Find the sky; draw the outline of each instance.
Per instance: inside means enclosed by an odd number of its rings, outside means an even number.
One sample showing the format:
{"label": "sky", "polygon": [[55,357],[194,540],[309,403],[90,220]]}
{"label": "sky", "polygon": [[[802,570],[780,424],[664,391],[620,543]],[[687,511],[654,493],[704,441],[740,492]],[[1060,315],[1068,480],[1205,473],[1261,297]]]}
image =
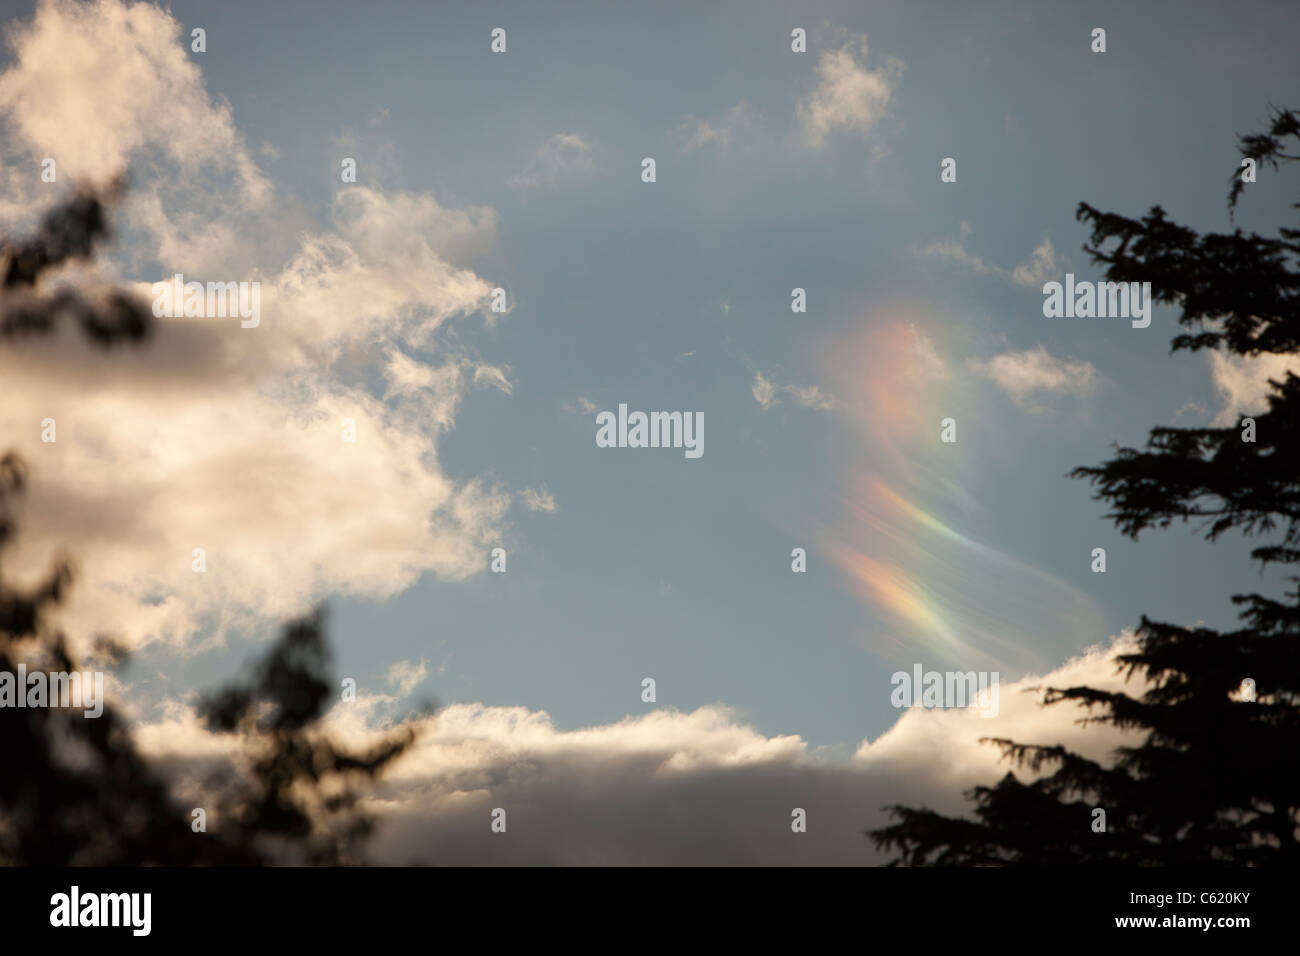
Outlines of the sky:
{"label": "sky", "polygon": [[[147,744],[191,791],[220,748],[194,721],[194,694],[236,672],[292,616],[327,601],[339,675],[356,679],[360,703],[334,708],[339,728],[361,736],[429,696],[445,707],[411,765],[377,801],[385,858],[533,862],[873,862],[858,831],[895,799],[960,810],[960,790],[1004,771],[979,735],[1071,736],[1074,714],[1044,712],[1015,690],[1069,677],[1110,680],[1109,656],[1141,618],[1231,627],[1231,593],[1276,587],[1235,539],[1207,545],[1187,526],[1127,541],[1071,470],[1143,441],[1150,426],[1219,424],[1258,409],[1271,366],[1168,351],[1177,313],[1157,306],[1146,329],[1120,319],[1044,317],[1043,283],[1102,278],[1084,250],[1078,203],[1137,217],[1156,204],[1190,228],[1224,231],[1238,135],[1263,128],[1270,106],[1300,103],[1292,46],[1300,14],[1292,4],[1102,3],[1071,11],[1027,3],[435,4],[0,2],[7,40],[0,58],[0,231],[21,236],[69,189],[130,175],[112,246],[69,279],[132,284],[144,299],[166,278],[261,282],[261,322],[169,317],[147,348],[105,356],[71,336],[0,349],[0,436],[33,465],[9,575],[37,574],[55,554],[72,553],[82,571],[65,622],[74,641],[112,631],[136,652],[113,686]],[[900,709],[891,700],[891,674],[914,668],[999,673],[1000,717]],[[702,414],[705,451],[597,447],[597,413],[619,408]],[[1294,191],[1266,168],[1246,191],[1234,225],[1272,232]],[[486,812],[516,806],[511,842],[490,842]],[[791,844],[788,807],[816,805],[806,842]],[[45,417],[57,421],[57,442],[40,440]]]}

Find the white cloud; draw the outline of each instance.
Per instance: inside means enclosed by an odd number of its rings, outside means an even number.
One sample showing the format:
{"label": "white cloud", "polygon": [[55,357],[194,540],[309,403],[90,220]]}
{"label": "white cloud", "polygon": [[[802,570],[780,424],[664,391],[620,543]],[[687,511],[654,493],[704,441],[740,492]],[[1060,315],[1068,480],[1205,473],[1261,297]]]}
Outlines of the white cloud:
{"label": "white cloud", "polygon": [[8,40],[17,61],[0,78],[0,110],[14,127],[15,137],[33,156],[56,156],[60,167],[73,177],[103,182],[122,171],[133,154],[145,149],[194,170],[222,160],[246,188],[260,192],[269,187],[249,157],[242,137],[235,128],[230,105],[207,96],[198,66],[189,57],[180,26],[167,12],[147,4],[128,5],[110,0],[88,4],[62,0],[40,0],[31,24],[13,30]]}
{"label": "white cloud", "polygon": [[1241,415],[1259,414],[1267,410],[1267,396],[1271,391],[1269,379],[1283,381],[1287,371],[1300,375],[1300,356],[1289,354],[1264,354],[1257,356],[1239,356],[1216,351],[1209,354],[1213,381],[1222,399],[1222,406],[1213,423],[1217,428],[1235,424]]}
{"label": "white cloud", "polygon": [[755,371],[753,383],[751,387],[751,393],[761,407],[766,410],[777,402],[776,394],[777,390],[776,386],[765,377],[761,372]]}
{"label": "white cloud", "polygon": [[509,368],[503,369],[483,363],[479,363],[474,366],[474,381],[476,385],[488,385],[496,388],[507,395],[513,395],[513,386],[508,377]]}
{"label": "white cloud", "polygon": [[1010,278],[1013,283],[1027,288],[1040,289],[1044,283],[1059,275],[1063,270],[1049,237],[1045,237],[1031,253],[1029,260],[1018,265],[1013,270]]}
{"label": "white cloud", "polygon": [[820,410],[828,410],[836,407],[836,400],[817,386],[804,386],[786,385],[783,389],[793,397],[796,403],[805,408]]}
{"label": "white cloud", "polygon": [[[1086,686],[1141,693],[1138,679],[1126,686],[1115,671],[1113,654],[1130,645],[1126,636],[1106,648],[1095,647],[1048,674],[1001,684],[997,717],[982,718],[976,710],[908,710],[876,741],[864,741],[848,759],[818,753],[797,735],[765,736],[720,704],[685,713],[663,707],[607,725],[561,731],[544,711],[459,703],[421,720],[423,733],[366,805],[379,819],[372,851],[382,863],[499,864],[871,864],[886,860],[860,832],[888,822],[880,807],[894,802],[962,815],[971,809],[960,794],[975,783],[993,784],[1010,768],[994,747],[978,743],[984,735],[1063,746],[1104,762],[1114,747],[1137,739],[1102,725],[1079,726],[1080,709],[1065,704],[1042,709],[1035,686]],[[143,750],[171,767],[175,788],[197,797],[206,774],[232,755],[185,708],[175,703],[136,733]],[[358,745],[371,739],[377,706],[337,706],[327,719],[334,735]],[[507,836],[490,832],[490,814],[495,807],[507,809]],[[792,839],[791,809],[807,810],[808,831]],[[874,693],[891,693],[888,673],[874,675]],[[1034,775],[1019,768],[1021,780]]]}
{"label": "white cloud", "polygon": [[818,386],[777,385],[761,373],[755,370],[751,393],[760,406],[765,411],[780,403],[780,394],[783,393],[791,397],[801,407],[817,410],[829,410],[837,407],[837,400]]}
{"label": "white cloud", "polygon": [[1004,390],[1017,404],[1026,405],[1040,392],[1090,395],[1096,387],[1097,375],[1095,367],[1089,362],[1073,362],[1052,357],[1042,345],[1032,349],[1001,354],[984,361],[970,360],[968,366],[987,377]]}
{"label": "white cloud", "polygon": [[[134,168],[113,258],[66,271],[86,282],[121,281],[115,261],[160,261],[163,273],[133,283],[147,303],[152,281],[180,270],[192,278],[261,281],[261,325],[244,330],[237,319],[163,319],[144,347],[103,353],[70,328],[55,336],[7,343],[0,351],[0,378],[7,386],[0,427],[33,469],[16,546],[5,555],[6,573],[28,580],[60,553],[73,554],[82,572],[60,619],[75,642],[110,629],[134,647],[152,640],[178,641],[296,614],[329,593],[391,596],[429,571],[455,580],[481,571],[488,543],[500,540],[511,495],[482,480],[454,481],[438,462],[438,438],[453,425],[460,401],[477,384],[510,393],[509,369],[444,347],[440,330],[453,318],[486,311],[492,285],[467,263],[493,246],[496,222],[490,208],[450,209],[428,194],[391,193],[358,184],[339,189],[325,225],[311,224],[266,182],[235,128],[230,106],[207,97],[199,70],[186,56],[179,24],[162,9],[107,0],[89,6],[46,0],[31,25],[11,32],[14,60],[0,76],[0,142],[7,154],[59,155],[60,169],[93,180],[115,175],[130,158],[147,153],[151,161]],[[360,384],[375,355],[387,389],[382,401]],[[49,417],[57,421],[57,442],[44,445],[29,424]],[[0,176],[0,210],[21,199]],[[192,571],[193,550],[206,552],[206,572]],[[343,440],[348,419],[355,428],[355,443]]]}
{"label": "white cloud", "polygon": [[6,130],[0,141],[0,165],[56,159],[59,184],[107,184],[137,159],[147,160],[152,175],[146,180],[136,177],[127,201],[133,220],[156,237],[157,257],[174,267],[197,273],[220,265],[222,260],[263,246],[257,225],[268,222],[271,188],[235,125],[230,103],[206,93],[199,67],[191,57],[180,24],[167,12],[144,2],[128,5],[113,0],[81,4],[70,0],[41,0],[30,23],[11,23],[7,42],[13,53],[9,68],[0,77],[0,119]]}
{"label": "white cloud", "polygon": [[742,100],[717,119],[703,119],[692,116],[687,118],[678,129],[677,133],[683,152],[690,152],[712,146],[724,149],[728,148],[738,136],[754,125],[756,118],[753,108]]}
{"label": "white cloud", "polygon": [[912,340],[906,344],[905,350],[914,363],[916,372],[923,379],[936,381],[948,379],[949,373],[946,364],[939,354],[932,339],[916,326],[909,323],[908,327]]}
{"label": "white cloud", "polygon": [[1023,287],[1039,290],[1044,282],[1061,273],[1068,265],[1068,259],[1057,254],[1049,237],[1045,237],[1031,252],[1028,258],[1009,270],[986,263],[984,259],[966,248],[966,241],[972,231],[970,224],[964,221],[959,224],[959,233],[957,237],[936,240],[913,250],[919,257],[946,260],[979,275],[993,276]]}
{"label": "white cloud", "polygon": [[390,665],[386,673],[386,681],[399,697],[406,697],[428,677],[428,663],[427,659],[421,659],[418,664],[409,660],[400,660]]}
{"label": "white cloud", "polygon": [[531,511],[552,513],[556,511],[557,507],[554,496],[544,488],[538,489],[525,489],[520,493],[520,497],[526,508]]}
{"label": "white cloud", "polygon": [[866,68],[867,43],[865,35],[849,41],[839,48],[822,52],[817,64],[818,87],[798,104],[797,113],[806,145],[821,146],[833,131],[852,131],[865,136],[886,115],[890,101],[904,68],[902,61],[891,57],[874,70]]}
{"label": "white cloud", "polygon": [[593,169],[592,146],[579,135],[562,132],[554,135],[540,146],[524,171],[510,178],[506,184],[515,189],[530,189],[545,185],[554,185],[561,175],[567,172],[584,172]]}
{"label": "white cloud", "polygon": [[573,401],[564,403],[561,407],[566,413],[588,415],[592,414],[599,410],[599,406],[595,403],[583,396],[577,396]]}
{"label": "white cloud", "polygon": [[984,262],[982,258],[968,251],[965,247],[965,241],[972,230],[968,222],[962,221],[959,227],[959,236],[955,239],[939,239],[915,250],[920,257],[945,259],[956,263],[978,274],[984,275],[991,274],[995,271]]}

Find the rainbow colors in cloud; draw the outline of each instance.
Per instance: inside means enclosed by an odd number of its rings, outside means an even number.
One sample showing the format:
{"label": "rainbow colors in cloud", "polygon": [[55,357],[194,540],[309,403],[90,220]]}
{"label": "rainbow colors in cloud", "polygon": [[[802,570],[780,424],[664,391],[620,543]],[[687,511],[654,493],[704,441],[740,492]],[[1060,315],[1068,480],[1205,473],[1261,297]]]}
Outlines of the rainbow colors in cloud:
{"label": "rainbow colors in cloud", "polygon": [[[872,323],[836,343],[827,367],[861,438],[850,451],[841,518],[823,533],[821,541],[850,588],[874,612],[867,630],[870,647],[894,659],[950,664],[961,669],[995,666],[1009,673],[1044,663],[1045,642],[1069,636],[1087,645],[1100,638],[1100,615],[1092,600],[1076,588],[981,541],[968,528],[987,524],[991,516],[975,492],[991,478],[973,442],[962,445],[961,421],[993,412],[978,411],[975,400],[935,347],[934,341],[917,322],[894,319]],[[940,422],[948,416],[958,420],[958,442],[946,445],[940,441]]]}

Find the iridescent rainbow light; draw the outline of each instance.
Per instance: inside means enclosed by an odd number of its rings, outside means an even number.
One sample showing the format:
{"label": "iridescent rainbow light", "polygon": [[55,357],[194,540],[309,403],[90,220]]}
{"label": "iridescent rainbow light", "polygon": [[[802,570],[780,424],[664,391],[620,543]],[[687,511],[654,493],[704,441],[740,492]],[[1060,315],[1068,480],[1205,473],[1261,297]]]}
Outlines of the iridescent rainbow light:
{"label": "iridescent rainbow light", "polygon": [[883,628],[872,628],[873,646],[905,659],[948,660],[966,669],[984,661],[1008,670],[1038,664],[1043,626],[1086,630],[1095,624],[1095,607],[1079,590],[962,532],[943,513],[979,518],[983,513],[964,488],[962,447],[939,443],[940,419],[970,413],[970,400],[960,392],[960,384],[915,322],[889,321],[859,330],[848,343],[839,342],[829,365],[836,389],[861,432],[863,462],[853,462],[840,523],[823,534],[823,544],[855,593],[879,613]]}

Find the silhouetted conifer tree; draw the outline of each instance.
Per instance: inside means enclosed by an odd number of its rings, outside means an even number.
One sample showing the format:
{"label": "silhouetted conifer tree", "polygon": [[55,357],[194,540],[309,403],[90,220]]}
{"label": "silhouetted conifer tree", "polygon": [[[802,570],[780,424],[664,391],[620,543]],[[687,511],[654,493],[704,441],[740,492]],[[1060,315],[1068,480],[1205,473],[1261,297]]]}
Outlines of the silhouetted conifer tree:
{"label": "silhouetted conifer tree", "polygon": [[[1118,657],[1120,672],[1145,676],[1151,687],[1140,698],[1083,687],[1046,689],[1043,704],[1073,702],[1090,710],[1086,721],[1146,732],[1140,745],[1117,749],[1112,762],[1102,766],[1059,747],[991,739],[1017,766],[1054,771],[1027,784],[1009,772],[999,783],[970,790],[975,819],[962,819],[898,805],[887,808],[896,822],[869,833],[878,847],[898,850],[897,864],[1300,864],[1300,577],[1287,576],[1295,588],[1281,601],[1258,594],[1233,596],[1246,626],[1227,633],[1141,619],[1136,650]],[[1255,416],[1255,442],[1243,441],[1243,428],[1153,428],[1145,449],[1119,448],[1113,460],[1070,473],[1093,483],[1119,529],[1134,539],[1147,530],[1195,520],[1210,541],[1231,530],[1273,538],[1251,552],[1262,563],[1300,564],[1300,379],[1288,372],[1282,381],[1270,381],[1267,410]],[[1300,230],[1281,228],[1276,239],[1240,232],[1202,235],[1170,221],[1158,205],[1138,221],[1079,204],[1077,218],[1092,225],[1087,251],[1111,281],[1150,281],[1155,299],[1181,309],[1180,322],[1188,331],[1173,339],[1173,350],[1221,349],[1234,356],[1300,352]],[[1299,158],[1300,113],[1278,110],[1267,133],[1240,138],[1241,154],[1273,169]],[[1227,205],[1233,214],[1246,184],[1236,172]],[[1106,810],[1106,833],[1091,831],[1092,810]],[[1247,677],[1255,682],[1256,701],[1244,700],[1240,690]]]}

